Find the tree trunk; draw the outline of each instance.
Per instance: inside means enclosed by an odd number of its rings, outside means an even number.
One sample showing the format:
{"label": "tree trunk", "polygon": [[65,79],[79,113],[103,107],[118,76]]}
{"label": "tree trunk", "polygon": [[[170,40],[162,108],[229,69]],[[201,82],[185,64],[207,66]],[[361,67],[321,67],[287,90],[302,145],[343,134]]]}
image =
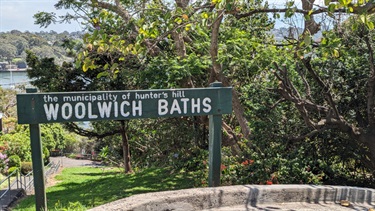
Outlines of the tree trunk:
{"label": "tree trunk", "polygon": [[121,125],[121,129],[122,143],[123,151],[124,167],[125,173],[131,173],[133,172],[130,161],[130,154],[128,138],[127,136],[125,122],[126,121],[122,120],[120,121]]}
{"label": "tree trunk", "polygon": [[[213,79],[217,80],[222,82],[225,87],[231,86],[229,79],[222,74],[222,68],[221,64],[217,61],[218,59],[218,51],[219,47],[218,45],[219,31],[221,23],[223,19],[223,11],[218,13],[218,17],[212,25],[210,52],[211,59],[213,66],[210,73],[210,84]],[[241,128],[243,134],[246,139],[250,139],[251,131],[247,119],[245,118],[243,108],[240,101],[238,94],[234,88],[232,91],[232,96],[233,110],[236,118]]]}
{"label": "tree trunk", "polygon": [[367,159],[361,161],[366,167],[370,169],[373,175],[375,175],[375,128],[372,127],[371,126],[366,134],[361,134],[356,137],[353,138],[354,141],[358,141],[364,144],[364,145],[368,150],[366,156],[365,156]]}

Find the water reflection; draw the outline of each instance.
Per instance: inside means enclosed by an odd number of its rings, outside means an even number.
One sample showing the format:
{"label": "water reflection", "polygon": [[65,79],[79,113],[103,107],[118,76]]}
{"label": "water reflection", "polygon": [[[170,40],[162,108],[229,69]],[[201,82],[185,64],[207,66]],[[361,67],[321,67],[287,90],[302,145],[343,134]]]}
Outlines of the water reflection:
{"label": "water reflection", "polygon": [[0,86],[3,88],[9,89],[10,88],[15,88],[16,86],[23,85],[28,85],[31,80],[28,78],[27,73],[26,71],[0,71]]}

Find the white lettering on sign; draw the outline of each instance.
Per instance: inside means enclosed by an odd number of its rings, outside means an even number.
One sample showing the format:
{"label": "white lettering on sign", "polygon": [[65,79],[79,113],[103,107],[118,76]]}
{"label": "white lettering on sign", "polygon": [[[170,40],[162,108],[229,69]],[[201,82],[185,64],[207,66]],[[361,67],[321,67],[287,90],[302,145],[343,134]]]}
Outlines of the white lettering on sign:
{"label": "white lettering on sign", "polygon": [[112,102],[108,102],[108,105],[107,102],[103,102],[103,103],[98,102],[98,107],[99,113],[101,118],[105,118],[105,117],[109,118],[110,116],[110,114],[112,106]]}
{"label": "white lettering on sign", "polygon": [[[80,102],[76,104],[75,107],[75,117],[79,119],[83,119],[85,116],[86,111],[85,104],[81,102]],[[81,110],[81,113],[78,112]]]}
{"label": "white lettering on sign", "polygon": [[59,104],[57,104],[54,106],[53,104],[49,104],[49,108],[46,103],[45,105],[44,103],[44,108],[47,119],[49,121],[53,118],[55,120],[57,119]]}
{"label": "white lettering on sign", "polygon": [[92,107],[92,103],[89,102],[88,105],[88,118],[91,119],[97,119],[98,117],[98,115],[97,114],[93,114]]}
{"label": "white lettering on sign", "polygon": [[[142,93],[134,93],[130,92],[126,93],[95,93],[66,96],[62,96],[58,97],[53,95],[43,95],[44,106],[43,104],[44,111],[47,121],[55,121],[59,119],[68,120],[74,119],[79,120],[89,120],[136,117],[142,117],[144,109],[147,108],[147,115],[156,116],[181,115],[198,114],[209,114],[212,110],[212,99],[209,97],[198,97],[188,98],[184,91],[179,91],[175,90],[169,93],[167,92],[157,92],[153,91]],[[156,109],[149,108],[154,105]]]}
{"label": "white lettering on sign", "polygon": [[70,119],[72,117],[73,113],[72,111],[73,111],[72,105],[69,103],[64,103],[61,108],[62,112],[62,118],[68,120],[66,119]]}
{"label": "white lettering on sign", "polygon": [[212,110],[211,103],[211,99],[207,97],[202,100],[199,98],[191,98],[193,99],[186,98],[174,99],[171,104],[172,105],[169,105],[167,100],[163,99],[158,100],[158,115],[162,116],[168,114],[168,113],[172,115],[173,114],[177,113],[178,114],[187,114],[189,105],[191,109],[191,113],[200,113],[201,106],[202,104],[202,109],[204,113],[208,113]]}
{"label": "white lettering on sign", "polygon": [[138,100],[139,101],[133,101],[130,103],[127,101],[123,101],[118,107],[118,102],[98,102],[95,104],[97,113],[94,114],[93,103],[87,103],[79,102],[74,105],[74,109],[72,104],[67,102],[60,107],[58,103],[52,104],[44,104],[44,110],[48,121],[57,120],[60,113],[63,120],[70,120],[73,116],[77,119],[83,119],[86,117],[94,120],[100,118],[102,119],[121,116],[124,117],[129,117],[131,113],[133,117],[142,117],[142,101]]}
{"label": "white lettering on sign", "polygon": [[129,111],[125,112],[125,106],[130,106],[130,103],[127,101],[123,101],[120,106],[120,108],[121,116],[126,117],[127,117],[131,114],[130,113]]}

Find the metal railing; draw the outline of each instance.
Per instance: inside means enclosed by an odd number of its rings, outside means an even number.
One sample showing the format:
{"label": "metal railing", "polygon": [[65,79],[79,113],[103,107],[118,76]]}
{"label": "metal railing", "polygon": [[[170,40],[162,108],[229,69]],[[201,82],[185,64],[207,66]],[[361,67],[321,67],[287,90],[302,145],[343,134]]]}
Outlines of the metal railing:
{"label": "metal railing", "polygon": [[[3,185],[3,184],[7,184],[5,190],[4,188],[0,188],[0,197],[0,202],[6,198],[4,197],[15,197],[9,193],[13,190],[17,190],[22,189],[26,191],[33,187],[33,173],[32,171],[25,175],[23,175],[18,171],[20,170],[17,170],[13,172],[0,182],[0,187]],[[47,166],[44,167],[44,172],[46,182],[47,180],[47,176],[51,175],[57,172],[61,165],[61,161],[59,161],[55,164],[54,162],[50,162]],[[2,206],[1,202],[0,205],[0,211],[2,207]]]}
{"label": "metal railing", "polygon": [[5,208],[4,206],[7,206],[7,204],[4,205],[3,202],[4,201],[6,200],[11,201],[14,196],[15,198],[15,195],[12,195],[11,192],[13,190],[21,189],[20,188],[21,185],[22,187],[21,176],[18,170],[13,171],[13,172],[0,182],[0,187],[4,184],[8,185],[6,189],[0,188],[0,194],[1,192],[0,199],[0,209]]}

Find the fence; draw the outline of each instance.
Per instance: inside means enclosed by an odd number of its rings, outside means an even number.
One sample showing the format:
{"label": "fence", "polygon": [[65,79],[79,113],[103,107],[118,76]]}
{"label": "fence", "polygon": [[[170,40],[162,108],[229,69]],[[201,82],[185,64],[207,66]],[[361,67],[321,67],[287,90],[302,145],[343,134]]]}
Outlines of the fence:
{"label": "fence", "polygon": [[[25,175],[22,175],[18,170],[13,172],[0,182],[0,187],[6,186],[5,187],[7,188],[0,188],[0,210],[7,207],[10,204],[20,196],[33,187],[33,176],[32,172],[29,173]],[[45,165],[45,179],[47,180],[47,176],[55,173],[60,168],[61,162],[62,161],[59,161],[55,164],[54,162],[50,162],[46,167]]]}

